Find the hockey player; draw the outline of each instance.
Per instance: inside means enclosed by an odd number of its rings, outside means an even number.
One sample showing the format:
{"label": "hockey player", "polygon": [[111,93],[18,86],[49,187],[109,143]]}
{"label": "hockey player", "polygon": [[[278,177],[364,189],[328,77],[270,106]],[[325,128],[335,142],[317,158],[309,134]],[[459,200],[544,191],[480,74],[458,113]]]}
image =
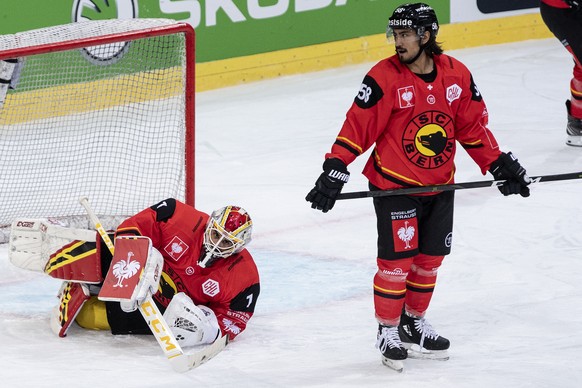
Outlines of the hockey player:
{"label": "hockey player", "polygon": [[[254,311],[260,289],[258,272],[254,260],[245,247],[251,241],[252,221],[248,213],[240,207],[228,206],[215,211],[210,216],[179,201],[170,198],[140,212],[121,223],[116,231],[116,240],[130,236],[145,236],[151,240],[152,247],[146,264],[137,287],[152,292],[154,301],[164,313],[164,317],[180,345],[186,347],[211,343],[224,334],[231,340],[244,331]],[[114,334],[151,334],[150,330],[141,314],[136,309],[140,298],[122,303],[99,300],[98,295],[113,258],[101,242],[95,239],[95,232],[84,230],[72,230],[51,224],[45,220],[18,220],[13,223],[11,234],[11,262],[22,268],[42,270],[51,276],[65,280],[60,293],[60,302],[53,314],[50,327],[63,338],[73,321],[85,329],[109,330]],[[132,274],[132,252],[126,252],[127,260],[122,268],[116,268],[120,286],[125,277],[123,272]],[[30,242],[35,232],[44,246],[31,249]],[[161,277],[152,271],[162,265]],[[31,258],[30,252],[48,252]],[[54,241],[59,242],[56,249]]]}
{"label": "hockey player", "polygon": [[[330,152],[326,154],[322,173],[305,199],[315,208],[326,212],[333,208],[336,199],[349,177],[347,166],[371,147],[375,146],[363,171],[371,190],[389,190],[398,188],[453,183],[455,170],[454,159],[457,142],[465,149],[484,174],[489,170],[497,180],[507,180],[499,189],[503,195],[518,194],[529,197],[529,177],[512,153],[502,153],[489,129],[487,109],[469,71],[461,62],[445,54],[436,40],[439,25],[434,9],[423,3],[399,5],[388,20],[387,36],[394,39],[396,54],[377,63],[366,75]],[[378,321],[377,346],[381,351],[384,364],[400,371],[404,368],[402,361],[408,357],[448,359],[449,340],[439,335],[425,317],[435,286],[438,270],[445,255],[450,253],[452,240],[454,191],[419,195],[374,197],[374,205],[377,218],[378,245],[377,262],[378,269],[373,282],[375,314]]]}
{"label": "hockey player", "polygon": [[582,147],[582,1],[578,0],[541,0],[540,11],[543,21],[555,36],[572,55],[574,60],[573,77],[570,82],[570,86],[571,98],[566,101],[567,115],[567,128],[566,126],[567,137],[566,144],[573,146],[578,146]]}

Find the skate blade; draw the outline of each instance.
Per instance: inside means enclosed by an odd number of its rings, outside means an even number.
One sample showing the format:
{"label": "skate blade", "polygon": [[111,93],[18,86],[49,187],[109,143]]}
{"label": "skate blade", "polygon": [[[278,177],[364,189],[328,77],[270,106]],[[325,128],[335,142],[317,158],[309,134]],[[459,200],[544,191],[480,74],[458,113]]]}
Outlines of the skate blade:
{"label": "skate blade", "polygon": [[408,351],[408,357],[414,359],[421,359],[430,360],[445,361],[449,359],[448,350],[441,350],[437,351],[433,350],[429,350],[422,348],[418,345],[414,344],[410,345],[411,344],[404,344]]}
{"label": "skate blade", "polygon": [[382,364],[388,367],[399,373],[402,373],[404,369],[404,364],[402,360],[395,360],[389,359],[383,356],[382,357]]}
{"label": "skate blade", "polygon": [[567,137],[566,144],[570,146],[581,147],[582,147],[582,136],[577,136],[567,135]]}

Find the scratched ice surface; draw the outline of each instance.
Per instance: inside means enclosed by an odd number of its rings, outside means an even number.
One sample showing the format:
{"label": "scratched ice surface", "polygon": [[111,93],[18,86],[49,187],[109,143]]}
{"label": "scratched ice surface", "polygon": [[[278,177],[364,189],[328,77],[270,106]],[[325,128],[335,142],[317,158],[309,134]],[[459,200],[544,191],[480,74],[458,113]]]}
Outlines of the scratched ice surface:
{"label": "scratched ice surface", "polygon": [[[135,387],[433,387],[577,387],[582,376],[579,350],[582,346],[582,291],[579,285],[582,268],[582,180],[536,184],[530,198],[504,198],[493,188],[457,191],[453,250],[443,264],[428,317],[441,334],[452,340],[449,362],[407,360],[405,373],[398,374],[381,365],[379,353],[374,347],[376,329],[372,301],[372,280],[375,270],[375,220],[371,200],[361,199],[339,202],[327,215],[311,210],[304,198],[320,171],[323,156],[330,146],[370,64],[363,64],[197,94],[197,154],[196,199],[198,208],[208,211],[232,202],[246,208],[256,222],[252,250],[262,277],[262,292],[248,329],[213,360],[186,374],[173,373],[153,338],[121,336],[72,328],[67,338],[57,338],[49,331],[48,318],[60,282],[13,267],[8,261],[6,245],[0,247],[0,385],[4,387],[118,386]],[[552,39],[461,50],[449,53],[467,63],[488,105],[491,127],[504,150],[512,150],[532,175],[582,171],[582,150],[565,146],[565,111],[572,61],[558,42]],[[461,149],[457,155],[458,181],[486,179]],[[343,191],[366,190],[366,183],[360,172],[366,159],[362,157],[349,167],[353,177]]]}

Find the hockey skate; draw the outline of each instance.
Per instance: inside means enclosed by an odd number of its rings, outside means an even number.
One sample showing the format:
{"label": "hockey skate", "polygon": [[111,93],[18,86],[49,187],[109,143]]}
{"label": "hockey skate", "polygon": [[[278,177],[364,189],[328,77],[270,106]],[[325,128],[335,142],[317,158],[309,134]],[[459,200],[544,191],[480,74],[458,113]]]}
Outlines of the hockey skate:
{"label": "hockey skate", "polygon": [[400,339],[397,326],[385,326],[380,324],[378,330],[376,347],[382,352],[382,363],[392,369],[398,372],[402,372],[404,368],[403,360],[407,358],[407,351],[404,347]]}
{"label": "hockey skate", "polygon": [[449,359],[447,350],[450,345],[449,340],[439,335],[425,318],[412,316],[407,313],[402,313],[400,324],[398,327],[399,335],[404,347],[408,350],[408,354],[410,358],[439,360],[444,361]]}
{"label": "hockey skate", "polygon": [[566,100],[567,114],[567,139],[566,144],[571,146],[575,146],[582,147],[582,119],[575,117],[571,115],[571,104],[570,100]]}

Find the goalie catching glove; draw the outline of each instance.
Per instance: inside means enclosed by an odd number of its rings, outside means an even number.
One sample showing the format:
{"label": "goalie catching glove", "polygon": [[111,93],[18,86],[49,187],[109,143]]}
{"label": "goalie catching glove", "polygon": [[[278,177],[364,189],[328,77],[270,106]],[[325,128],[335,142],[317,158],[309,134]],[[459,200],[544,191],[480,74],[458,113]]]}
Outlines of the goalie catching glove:
{"label": "goalie catching glove", "polygon": [[315,187],[306,195],[306,201],[307,201],[312,203],[311,208],[320,210],[324,213],[332,209],[345,183],[347,183],[350,175],[344,162],[335,158],[330,158],[325,161],[323,165],[324,172],[320,175],[315,184]]}
{"label": "goalie catching glove", "polygon": [[202,305],[196,306],[191,299],[184,292],[175,294],[163,315],[171,330],[179,344],[183,347],[188,347],[205,344],[213,343],[219,336],[220,330],[215,313],[208,307]]}
{"label": "goalie catching glove", "polygon": [[525,169],[519,164],[518,160],[511,152],[507,153],[502,152],[498,159],[491,164],[490,171],[495,180],[505,180],[505,182],[497,187],[503,195],[506,196],[513,194],[519,194],[523,197],[527,197],[530,195],[530,191],[527,186],[531,183],[531,180],[527,174]]}

